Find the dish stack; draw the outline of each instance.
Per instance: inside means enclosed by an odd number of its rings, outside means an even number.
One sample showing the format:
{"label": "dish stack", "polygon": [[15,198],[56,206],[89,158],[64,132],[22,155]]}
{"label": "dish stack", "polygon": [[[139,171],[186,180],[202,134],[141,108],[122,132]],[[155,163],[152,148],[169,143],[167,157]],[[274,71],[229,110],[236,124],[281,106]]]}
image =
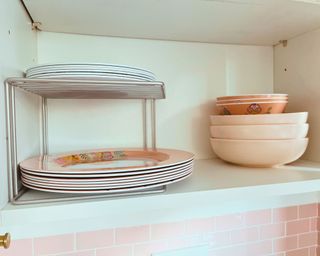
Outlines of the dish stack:
{"label": "dish stack", "polygon": [[159,149],[156,151],[138,150],[140,149],[104,150],[96,150],[66,154],[34,157],[26,160],[20,163],[21,177],[22,184],[26,187],[36,190],[50,192],[62,193],[89,194],[137,192],[159,187],[180,181],[188,177],[192,174],[193,164],[193,154],[179,150]]}
{"label": "dish stack", "polygon": [[[273,95],[268,94],[266,95],[256,95],[238,96],[222,97],[218,98],[217,105],[220,110],[221,115],[214,115],[210,117],[211,125],[210,130],[211,136],[210,140],[213,150],[218,157],[228,162],[240,165],[254,167],[268,167],[286,164],[294,161],[301,157],[308,145],[308,138],[306,138],[309,126],[306,122],[308,114],[307,112],[293,113],[282,113],[287,103],[287,95],[281,95],[277,94]],[[221,101],[231,100],[234,101],[236,97],[238,102],[221,104]]]}
{"label": "dish stack", "polygon": [[155,74],[147,70],[135,67],[121,65],[109,64],[87,63],[77,63],[69,64],[55,64],[41,65],[30,68],[26,71],[26,78],[47,79],[88,79],[109,80],[150,81],[155,81]]}

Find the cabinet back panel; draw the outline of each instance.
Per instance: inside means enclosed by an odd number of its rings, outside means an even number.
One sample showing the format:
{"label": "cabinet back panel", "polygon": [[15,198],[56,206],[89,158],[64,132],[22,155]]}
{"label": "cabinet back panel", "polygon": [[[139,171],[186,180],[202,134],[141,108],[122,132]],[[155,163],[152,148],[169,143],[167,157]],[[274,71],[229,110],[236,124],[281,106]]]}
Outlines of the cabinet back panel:
{"label": "cabinet back panel", "polygon": [[[159,80],[165,82],[166,88],[166,99],[157,101],[157,117],[158,147],[184,149],[195,153],[197,158],[208,158],[213,156],[209,143],[209,115],[214,112],[214,99],[219,95],[246,93],[270,93],[273,89],[273,47],[248,46],[196,43],[131,39],[40,32],[38,36],[38,51],[39,63],[62,62],[99,62],[132,65],[148,69],[154,72]],[[60,152],[69,150],[107,146],[141,146],[142,138],[141,115],[141,105],[139,101],[79,100],[70,101],[62,100],[49,100],[49,135],[51,152]]]}

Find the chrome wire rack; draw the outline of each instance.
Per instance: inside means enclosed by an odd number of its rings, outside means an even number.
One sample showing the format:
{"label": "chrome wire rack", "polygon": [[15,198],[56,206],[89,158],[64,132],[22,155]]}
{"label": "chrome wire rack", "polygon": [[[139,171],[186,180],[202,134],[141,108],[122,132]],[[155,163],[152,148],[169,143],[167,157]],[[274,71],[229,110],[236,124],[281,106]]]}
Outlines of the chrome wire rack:
{"label": "chrome wire rack", "polygon": [[24,204],[41,203],[58,202],[85,199],[93,199],[134,195],[156,193],[165,191],[165,186],[161,186],[154,189],[142,190],[132,193],[111,193],[95,195],[67,195],[54,197],[50,196],[42,198],[31,198],[23,199],[23,195],[29,190],[23,187],[19,181],[19,175],[17,155],[16,112],[15,92],[18,89],[41,96],[41,106],[40,110],[41,124],[41,144],[40,153],[44,155],[48,154],[48,116],[47,99],[138,99],[142,100],[143,112],[143,148],[147,150],[148,146],[147,136],[148,132],[148,118],[147,107],[148,101],[150,102],[151,134],[151,143],[152,149],[156,149],[156,99],[165,99],[165,87],[163,82],[154,81],[150,82],[130,81],[110,81],[94,80],[42,79],[8,78],[5,83],[6,116],[7,138],[8,173],[9,201],[13,204]]}

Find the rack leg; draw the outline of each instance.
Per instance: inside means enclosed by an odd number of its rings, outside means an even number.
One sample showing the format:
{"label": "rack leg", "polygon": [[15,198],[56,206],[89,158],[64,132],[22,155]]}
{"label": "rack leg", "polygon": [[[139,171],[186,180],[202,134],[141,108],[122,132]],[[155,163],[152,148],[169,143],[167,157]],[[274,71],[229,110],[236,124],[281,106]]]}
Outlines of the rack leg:
{"label": "rack leg", "polygon": [[44,155],[48,154],[48,116],[47,99],[43,97],[41,99],[41,138],[42,146],[41,151],[42,155]]}
{"label": "rack leg", "polygon": [[157,100],[153,99],[151,101],[151,123],[152,135],[151,133],[152,137],[152,149],[155,150],[156,150],[156,101]]}
{"label": "rack leg", "polygon": [[11,87],[10,85],[6,80],[5,85],[5,91],[6,121],[6,130],[7,150],[7,163],[8,183],[9,199],[10,203],[12,201],[14,197],[13,192],[13,186],[14,188],[13,181],[13,172],[14,172],[13,168],[12,143],[12,110],[11,91]]}
{"label": "rack leg", "polygon": [[147,99],[143,99],[142,103],[143,107],[142,105],[143,111],[143,146],[144,150],[147,150]]}
{"label": "rack leg", "polygon": [[16,124],[16,112],[15,93],[15,87],[11,86],[11,95],[12,109],[11,120],[12,126],[11,124],[12,144],[12,168],[13,188],[13,194],[14,196],[18,194],[19,190],[18,185],[18,179],[17,170],[18,166],[17,153],[17,143]]}

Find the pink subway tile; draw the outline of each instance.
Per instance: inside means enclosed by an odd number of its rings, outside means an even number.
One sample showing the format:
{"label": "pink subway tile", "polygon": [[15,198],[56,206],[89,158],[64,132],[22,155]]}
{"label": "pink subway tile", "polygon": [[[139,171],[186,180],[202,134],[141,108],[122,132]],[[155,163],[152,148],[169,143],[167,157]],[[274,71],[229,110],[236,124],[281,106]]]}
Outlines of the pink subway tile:
{"label": "pink subway tile", "polygon": [[216,230],[218,231],[235,229],[239,228],[244,227],[244,215],[239,213],[240,214],[233,214],[221,216],[216,217]]}
{"label": "pink subway tile", "polygon": [[267,224],[271,223],[272,216],[271,213],[272,213],[271,209],[265,209],[267,210],[262,210],[247,212],[245,215],[245,222],[247,226],[258,225]]}
{"label": "pink subway tile", "polygon": [[52,256],[95,256],[95,251],[93,250],[88,250],[84,251],[80,251],[69,253],[58,254],[54,255],[49,255]]}
{"label": "pink subway tile", "polygon": [[173,237],[178,237],[185,234],[185,222],[171,222],[173,223],[169,223],[155,224],[151,225],[151,239],[154,240],[161,239],[165,239]]}
{"label": "pink subway tile", "polygon": [[11,244],[9,248],[7,249],[1,249],[0,247],[0,255],[3,256],[33,256],[32,243],[32,239],[23,239],[21,240],[15,240],[11,241]]}
{"label": "pink subway tile", "polygon": [[289,235],[299,234],[309,232],[309,225],[310,227],[309,219],[304,219],[300,220],[292,221],[286,223],[286,234]]}
{"label": "pink subway tile", "polygon": [[275,253],[281,252],[285,252],[289,250],[292,250],[298,248],[298,236],[290,236],[292,237],[287,237],[276,239],[273,242],[273,249]]}
{"label": "pink subway tile", "polygon": [[318,226],[318,218],[316,217],[312,218],[310,218],[310,231],[317,231],[318,229],[317,230]]}
{"label": "pink subway tile", "polygon": [[299,242],[298,244],[299,248],[306,247],[308,247],[317,245],[318,239],[318,233],[316,232],[310,232],[312,233],[307,233],[299,235],[299,239],[298,237]]}
{"label": "pink subway tile", "polygon": [[91,249],[110,246],[114,244],[114,230],[112,229],[108,229],[106,230],[102,230],[86,232],[77,233],[76,236],[76,248],[80,250],[87,249]]}
{"label": "pink subway tile", "polygon": [[226,246],[231,244],[230,236],[230,232],[216,232],[218,233],[207,234],[204,239],[205,242],[208,243],[211,248],[221,247]]}
{"label": "pink subway tile", "polygon": [[189,234],[198,234],[210,232],[214,231],[214,218],[206,218],[202,219],[198,219],[188,220],[186,223],[186,233]]}
{"label": "pink subway tile", "polygon": [[52,254],[71,252],[74,250],[74,234],[64,234],[66,235],[62,235],[46,237],[35,238],[34,241],[34,249],[35,255]]}
{"label": "pink subway tile", "polygon": [[272,240],[264,240],[266,241],[261,241],[256,243],[250,244],[247,245],[247,255],[256,255],[254,256],[262,255],[266,255],[272,253],[272,248],[273,248],[272,244]]}
{"label": "pink subway tile", "polygon": [[231,244],[234,244],[248,242],[255,241],[259,239],[259,229],[256,227],[250,227],[252,228],[247,228],[238,230],[234,230],[230,232],[231,240]]}
{"label": "pink subway tile", "polygon": [[307,248],[302,248],[304,249],[299,249],[291,251],[286,252],[286,256],[308,256],[309,254],[309,249]]}
{"label": "pink subway tile", "polygon": [[140,244],[135,245],[134,248],[134,256],[149,256],[153,253],[159,252],[167,250],[167,242],[165,241],[151,241],[151,242]]}
{"label": "pink subway tile", "polygon": [[318,204],[309,204],[305,205],[300,205],[299,208],[299,218],[303,218],[314,217],[318,216]]}
{"label": "pink subway tile", "polygon": [[260,227],[260,237],[263,241],[265,239],[281,237],[285,235],[285,223],[278,223],[274,224],[266,225]]}
{"label": "pink subway tile", "polygon": [[150,237],[150,227],[149,225],[145,225],[143,226],[129,227],[123,228],[119,228],[115,230],[115,238],[116,244],[124,244],[140,242],[144,242],[149,241]]}
{"label": "pink subway tile", "polygon": [[280,222],[284,222],[292,220],[296,220],[298,217],[298,207],[296,206],[291,206],[293,207],[289,207],[273,209],[272,213],[273,215],[273,222],[275,223]]}
{"label": "pink subway tile", "polygon": [[313,246],[315,247],[310,247],[309,250],[309,256],[317,256],[320,254],[317,254],[317,246]]}
{"label": "pink subway tile", "polygon": [[96,250],[96,256],[131,256],[132,254],[132,247],[130,246],[115,246],[117,247],[101,248]]}

